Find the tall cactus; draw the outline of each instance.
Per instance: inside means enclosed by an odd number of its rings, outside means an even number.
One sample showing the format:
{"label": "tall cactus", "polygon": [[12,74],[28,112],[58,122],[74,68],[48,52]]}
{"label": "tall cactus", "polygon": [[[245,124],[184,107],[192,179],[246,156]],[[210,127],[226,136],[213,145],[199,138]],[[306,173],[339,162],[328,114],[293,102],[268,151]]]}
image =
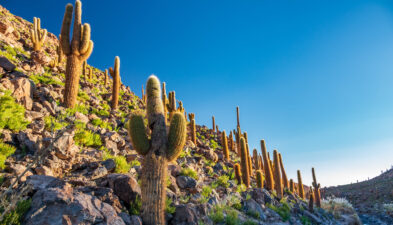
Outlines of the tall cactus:
{"label": "tall cactus", "polygon": [[239,112],[239,108],[237,105],[236,109],[237,115],[237,127],[240,127],[240,121]]}
{"label": "tall cactus", "polygon": [[293,194],[294,192],[294,184],[293,179],[290,179],[289,184],[289,189]]}
{"label": "tall cactus", "polygon": [[144,156],[142,168],[141,184],[142,190],[142,210],[141,216],[144,224],[151,225],[165,225],[165,213],[166,187],[167,163],[176,159],[182,150],[186,140],[186,124],[184,115],[178,112],[174,114],[170,123],[169,132],[167,135],[166,124],[164,114],[164,108],[162,104],[160,82],[156,76],[152,75],[148,79],[146,87],[147,103],[147,112],[148,126],[151,131],[151,137],[149,141],[147,134],[147,129],[144,124],[143,116],[135,114],[131,115],[128,128],[131,140],[134,147],[138,153]]}
{"label": "tall cactus", "polygon": [[120,60],[118,56],[115,57],[114,68],[110,67],[109,70],[110,75],[111,75],[113,80],[112,97],[111,106],[112,110],[113,110],[117,109],[118,105],[120,88]]}
{"label": "tall cactus", "polygon": [[31,40],[33,44],[33,47],[34,51],[40,51],[42,46],[44,43],[46,39],[47,34],[47,30],[46,29],[42,29],[41,31],[41,23],[40,18],[38,18],[34,17],[33,22],[33,29],[30,30]]}
{"label": "tall cactus", "polygon": [[170,93],[169,91],[169,101],[167,105],[167,107],[169,114],[169,119],[170,121],[173,115],[176,111],[177,110],[176,105],[176,100],[175,91],[171,91]]}
{"label": "tall cactus", "polygon": [[312,184],[314,188],[315,199],[316,205],[317,207],[321,207],[321,204],[320,200],[321,202],[320,189],[320,185],[321,184],[317,183],[315,172],[315,170],[316,169],[312,168],[312,174],[313,180]]}
{"label": "tall cactus", "polygon": [[191,138],[192,142],[196,145],[197,144],[196,139],[196,130],[195,117],[194,113],[190,113],[189,115],[191,131]]}
{"label": "tall cactus", "polygon": [[234,166],[235,176],[236,179],[238,184],[240,185],[242,182],[241,174],[240,170],[240,166],[237,162]]}
{"label": "tall cactus", "polygon": [[241,158],[241,163],[242,179],[245,186],[248,187],[250,186],[250,181],[249,168],[248,164],[249,158],[247,153],[247,149],[245,140],[242,136],[240,139]]}
{"label": "tall cactus", "polygon": [[216,131],[215,128],[216,130],[215,118],[216,117],[212,116],[212,128],[213,132],[217,132]]}
{"label": "tall cactus", "polygon": [[260,170],[264,171],[264,169],[262,157],[263,156],[259,155],[258,158]]}
{"label": "tall cactus", "polygon": [[222,142],[223,150],[224,158],[227,160],[229,160],[229,154],[228,143],[226,134],[225,130],[223,130],[222,135],[222,140],[221,138]]}
{"label": "tall cactus", "polygon": [[256,149],[254,147],[253,152],[253,162],[256,170],[260,170],[261,169],[259,163],[258,158],[258,154]]}
{"label": "tall cactus", "polygon": [[266,189],[272,191],[274,187],[274,183],[272,171],[271,164],[270,166],[269,160],[266,149],[265,141],[263,140],[261,140],[261,148],[264,165],[264,170],[266,182]]}
{"label": "tall cactus", "polygon": [[297,170],[298,186],[299,197],[303,199],[305,198],[304,192],[304,188],[303,186],[301,174],[300,170]]}
{"label": "tall cactus", "polygon": [[288,189],[289,187],[288,180],[284,167],[282,159],[282,155],[280,154],[278,154],[279,158],[279,162],[281,170],[282,179],[284,188]]}
{"label": "tall cactus", "polygon": [[79,87],[79,81],[81,69],[82,62],[86,60],[91,55],[93,48],[93,43],[90,39],[90,25],[86,24],[82,25],[81,22],[81,2],[78,0],[76,0],[75,4],[74,19],[73,36],[70,43],[70,33],[73,10],[74,10],[72,4],[67,4],[65,12],[62,26],[61,31],[61,43],[62,49],[67,58],[66,69],[66,77],[64,97],[64,103],[67,108],[73,108],[76,104]]}
{"label": "tall cactus", "polygon": [[85,81],[89,80],[88,79],[88,73],[87,62],[85,61],[83,61],[82,66],[82,73],[84,77]]}
{"label": "tall cactus", "polygon": [[233,134],[231,130],[230,133],[228,137],[229,141],[229,148],[233,151],[234,151],[233,146]]}
{"label": "tall cactus", "polygon": [[314,211],[314,195],[315,197],[314,193],[313,189],[314,188],[310,187],[309,200],[309,211],[312,212]]}
{"label": "tall cactus", "polygon": [[263,175],[261,170],[257,170],[256,172],[257,186],[259,188],[263,188]]}
{"label": "tall cactus", "polygon": [[162,82],[162,100],[164,111],[165,121],[167,117],[167,102],[166,87],[166,83],[164,82]]}
{"label": "tall cactus", "polygon": [[89,70],[89,77],[90,83],[93,79],[93,69],[90,65]]}
{"label": "tall cactus", "polygon": [[278,198],[282,198],[283,194],[282,182],[281,178],[280,171],[279,159],[277,150],[274,150],[273,153],[274,168],[275,190]]}
{"label": "tall cactus", "polygon": [[108,75],[108,69],[105,69],[105,72],[104,77],[105,75],[104,80],[104,86],[107,86],[108,82],[108,78],[109,80]]}

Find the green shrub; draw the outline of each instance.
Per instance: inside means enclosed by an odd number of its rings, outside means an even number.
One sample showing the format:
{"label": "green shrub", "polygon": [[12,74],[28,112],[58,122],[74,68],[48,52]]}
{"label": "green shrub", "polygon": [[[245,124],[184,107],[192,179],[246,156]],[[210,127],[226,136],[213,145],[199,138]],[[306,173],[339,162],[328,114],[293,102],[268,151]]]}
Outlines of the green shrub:
{"label": "green shrub", "polygon": [[57,119],[52,116],[46,116],[44,119],[45,125],[45,129],[48,131],[56,131],[62,129],[68,125],[69,124],[65,122],[61,122]]}
{"label": "green shrub", "polygon": [[229,177],[225,175],[221,175],[223,176],[218,177],[216,181],[215,182],[220,186],[227,188],[229,187],[229,182],[228,184]]}
{"label": "green shrub", "polygon": [[130,170],[131,166],[128,162],[127,164],[126,158],[123,156],[116,156],[115,155],[114,160],[116,164],[115,173],[126,173]]}
{"label": "green shrub", "polygon": [[142,205],[140,196],[138,195],[136,195],[136,197],[134,201],[130,202],[129,214],[134,215],[140,215],[141,205]]}
{"label": "green shrub", "polygon": [[23,217],[28,210],[30,209],[31,205],[31,199],[27,199],[29,200],[23,200],[18,202],[16,208],[10,212],[5,215],[3,219],[0,223],[0,225],[17,225],[21,224]]}
{"label": "green shrub", "polygon": [[89,113],[89,107],[82,104],[78,104],[73,108],[67,108],[66,111],[66,116],[74,116],[76,112],[83,113],[81,114],[88,115]]}
{"label": "green shrub", "polygon": [[25,108],[21,105],[15,102],[15,99],[11,96],[11,92],[7,91],[6,91],[3,96],[0,97],[0,128],[7,128],[16,132],[25,129],[29,123],[25,118]]}
{"label": "green shrub", "polygon": [[209,186],[205,186],[201,188],[203,189],[202,190],[201,195],[207,198],[209,197],[212,192],[212,188]]}
{"label": "green shrub", "polygon": [[227,213],[226,219],[225,222],[226,220],[226,225],[239,225],[240,223],[239,219],[238,218],[238,212],[236,210],[230,209],[232,210],[228,210]]}
{"label": "green shrub", "polygon": [[99,134],[92,133],[90,130],[85,130],[85,124],[79,121],[75,121],[75,124],[76,132],[74,136],[75,145],[76,144],[79,146],[93,146],[98,147],[96,146],[101,146],[102,144],[101,138]]}
{"label": "green shrub", "polygon": [[104,129],[108,129],[108,130],[112,131],[112,125],[111,127],[110,123],[102,121],[100,118],[98,118],[91,121],[91,122],[94,126],[98,126]]}
{"label": "green shrub", "polygon": [[220,223],[224,222],[224,218],[223,207],[219,205],[215,205],[212,210],[209,216],[212,221],[216,224],[216,223]]}
{"label": "green shrub", "polygon": [[301,218],[300,219],[302,224],[305,225],[312,225],[312,224],[311,220],[307,217],[305,216],[301,216]]}
{"label": "green shrub", "polygon": [[51,73],[45,72],[47,73],[39,74],[30,75],[29,78],[36,84],[53,85],[64,86],[64,84],[62,81],[55,79]]}
{"label": "green shrub", "polygon": [[166,198],[165,207],[165,212],[171,214],[175,213],[176,209],[176,207],[174,206],[172,206],[172,199],[168,198]]}
{"label": "green shrub", "polygon": [[289,220],[290,216],[290,209],[289,205],[285,202],[283,202],[282,201],[281,206],[277,207],[273,205],[269,204],[266,205],[273,210],[278,213],[284,222]]}
{"label": "green shrub", "polygon": [[193,178],[197,180],[198,178],[197,172],[191,168],[182,168],[181,172],[180,170],[180,175],[187,176]]}
{"label": "green shrub", "polygon": [[259,224],[249,219],[242,224],[244,225],[257,225]]}
{"label": "green shrub", "polygon": [[84,102],[89,100],[90,99],[89,95],[85,92],[81,90],[79,90],[77,100],[81,102]]}

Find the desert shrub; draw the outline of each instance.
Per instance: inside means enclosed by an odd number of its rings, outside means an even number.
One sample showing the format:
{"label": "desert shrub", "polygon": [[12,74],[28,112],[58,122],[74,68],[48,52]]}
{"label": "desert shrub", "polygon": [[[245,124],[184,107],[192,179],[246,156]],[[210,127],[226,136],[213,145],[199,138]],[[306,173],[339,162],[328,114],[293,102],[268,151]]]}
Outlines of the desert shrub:
{"label": "desert shrub", "polygon": [[217,204],[216,206],[215,204],[211,211],[209,215],[210,218],[215,224],[224,222],[224,207],[220,205]]}
{"label": "desert shrub", "polygon": [[90,98],[88,94],[86,92],[79,90],[78,93],[77,100],[83,102],[88,101]]}
{"label": "desert shrub", "polygon": [[215,140],[210,140],[210,147],[214,149],[214,150],[218,148],[219,145],[218,144]]}
{"label": "desert shrub", "polygon": [[79,121],[75,121],[75,124],[76,132],[74,136],[75,145],[76,144],[79,146],[98,146],[102,145],[102,143],[101,138],[99,134],[92,133],[90,130],[86,130],[85,127],[86,125],[83,123]]}
{"label": "desert shrub", "polygon": [[203,189],[202,190],[201,195],[207,198],[209,197],[212,192],[212,188],[209,186],[205,186],[201,188]]}
{"label": "desert shrub", "polygon": [[229,187],[229,182],[228,184],[229,177],[225,175],[221,175],[223,176],[218,177],[216,181],[213,183],[215,183],[219,186],[221,186],[227,188]]}
{"label": "desert shrub", "polygon": [[198,179],[198,176],[196,171],[191,168],[182,168],[181,172],[180,170],[180,175],[186,176],[196,179]]}
{"label": "desert shrub", "polygon": [[64,83],[61,81],[53,78],[55,77],[51,74],[52,73],[47,72],[46,72],[42,74],[34,74],[29,76],[30,79],[36,84],[53,85],[64,86]]}
{"label": "desert shrub", "polygon": [[4,169],[5,167],[5,162],[8,156],[12,155],[16,150],[16,148],[15,147],[8,144],[7,144],[0,142],[0,169]]}
{"label": "desert shrub", "polygon": [[112,125],[111,127],[110,123],[103,121],[99,118],[92,120],[91,122],[94,126],[98,126],[102,128],[107,129],[111,131],[112,131]]}
{"label": "desert shrub", "polygon": [[312,225],[312,224],[311,220],[307,217],[305,216],[301,216],[301,218],[300,219],[302,224],[305,225]]}
{"label": "desert shrub", "polygon": [[134,201],[130,202],[130,206],[128,212],[129,210],[129,214],[134,215],[140,215],[141,205],[142,205],[140,196],[138,195],[136,195],[136,197]]}
{"label": "desert shrub", "polygon": [[171,198],[167,198],[165,204],[165,212],[171,214],[175,213],[176,209],[176,207],[172,205],[172,200]]}
{"label": "desert shrub", "polygon": [[354,214],[356,213],[351,203],[350,203],[344,198],[326,198],[328,199],[323,199],[321,202],[321,208],[322,208],[331,213],[338,219],[339,218],[344,214]]}
{"label": "desert shrub", "polygon": [[56,131],[61,129],[67,126],[68,124],[66,122],[62,122],[55,118],[56,117],[50,116],[46,116],[44,119],[45,125],[45,129],[49,131]]}
{"label": "desert shrub", "polygon": [[0,96],[0,128],[7,128],[16,132],[25,129],[29,123],[25,118],[25,108],[21,105],[17,103],[16,103],[15,99],[11,96],[11,92],[7,91],[3,94],[5,95]]}
{"label": "desert shrub", "polygon": [[239,225],[240,223],[240,222],[238,218],[238,212],[236,210],[230,209],[226,212],[227,215],[225,220],[226,224],[227,225]]}
{"label": "desert shrub", "polygon": [[281,200],[281,205],[279,206],[278,207],[271,204],[267,204],[267,206],[273,210],[278,214],[280,215],[280,216],[284,222],[289,220],[290,216],[290,208],[288,204],[289,203],[283,202]]}
{"label": "desert shrub", "polygon": [[31,206],[31,199],[27,199],[29,200],[22,200],[18,202],[16,208],[10,212],[5,215],[3,219],[0,223],[0,225],[17,225],[21,224],[23,217],[27,211],[28,211]]}
{"label": "desert shrub", "polygon": [[126,158],[123,156],[116,156],[115,155],[114,160],[116,164],[115,173],[126,173],[130,170],[131,166],[128,162],[127,164]]}
{"label": "desert shrub", "polygon": [[130,162],[130,167],[140,166],[141,164],[139,160],[138,159],[134,159],[134,160]]}
{"label": "desert shrub", "polygon": [[256,225],[259,224],[249,219],[245,221],[242,225]]}

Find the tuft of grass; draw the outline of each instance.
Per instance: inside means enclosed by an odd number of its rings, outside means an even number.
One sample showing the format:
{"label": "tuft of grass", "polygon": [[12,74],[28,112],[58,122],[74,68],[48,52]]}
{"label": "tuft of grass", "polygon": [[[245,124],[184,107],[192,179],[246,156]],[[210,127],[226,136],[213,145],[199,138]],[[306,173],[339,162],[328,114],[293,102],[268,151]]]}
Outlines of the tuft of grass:
{"label": "tuft of grass", "polygon": [[15,147],[8,144],[7,144],[0,142],[0,169],[4,169],[5,167],[5,162],[8,156],[13,155],[16,150],[16,148]]}
{"label": "tuft of grass", "polygon": [[3,96],[0,97],[0,128],[7,128],[9,129],[17,132],[26,128],[29,123],[25,118],[25,109],[22,105],[18,104],[12,96],[10,91],[6,91]]}
{"label": "tuft of grass", "polygon": [[273,210],[278,213],[284,222],[289,220],[290,216],[290,208],[287,202],[281,202],[281,206],[277,207],[273,205],[269,204],[266,205]]}
{"label": "tuft of grass", "polygon": [[22,200],[18,202],[16,208],[10,212],[5,215],[3,219],[0,223],[0,225],[17,225],[21,224],[23,218],[27,211],[30,209],[31,205],[31,199],[27,199],[29,200]]}
{"label": "tuft of grass", "polygon": [[187,176],[193,178],[197,180],[198,178],[197,172],[191,168],[182,168],[181,172],[180,170],[180,175]]}
{"label": "tuft of grass", "polygon": [[48,73],[43,73],[45,74],[34,74],[29,77],[35,84],[39,84],[52,85],[64,86],[64,83],[59,80],[54,79],[52,74]]}
{"label": "tuft of grass", "polygon": [[165,207],[165,212],[171,214],[175,213],[176,209],[176,207],[174,206],[172,206],[172,199],[168,198],[166,198]]}
{"label": "tuft of grass", "polygon": [[115,172],[116,173],[126,173],[130,170],[131,166],[128,162],[127,164],[126,158],[123,156],[115,156],[114,159],[116,165]]}
{"label": "tuft of grass", "polygon": [[210,218],[215,224],[224,222],[224,207],[220,205],[215,205],[209,215]]}
{"label": "tuft of grass", "polygon": [[242,225],[257,225],[259,224],[249,219],[245,221]]}
{"label": "tuft of grass", "polygon": [[136,197],[134,201],[130,202],[129,214],[134,215],[140,215],[141,206],[142,204],[141,199],[139,195],[136,195]]}
{"label": "tuft of grass", "polygon": [[107,129],[111,131],[113,130],[112,125],[111,127],[110,123],[102,121],[100,118],[98,118],[91,121],[91,122],[94,126],[98,126],[104,129]]}
{"label": "tuft of grass", "polygon": [[59,120],[52,116],[46,116],[44,119],[45,125],[45,129],[48,131],[56,131],[62,129],[68,125],[68,123],[59,121]]}
{"label": "tuft of grass", "polygon": [[84,123],[77,121],[75,121],[76,132],[74,138],[75,143],[79,146],[93,146],[98,147],[96,146],[101,146],[102,144],[101,138],[99,134],[92,133],[90,130],[86,130],[85,127],[86,126]]}
{"label": "tuft of grass", "polygon": [[90,98],[87,93],[81,90],[79,90],[78,93],[77,100],[81,102],[84,102],[90,100]]}

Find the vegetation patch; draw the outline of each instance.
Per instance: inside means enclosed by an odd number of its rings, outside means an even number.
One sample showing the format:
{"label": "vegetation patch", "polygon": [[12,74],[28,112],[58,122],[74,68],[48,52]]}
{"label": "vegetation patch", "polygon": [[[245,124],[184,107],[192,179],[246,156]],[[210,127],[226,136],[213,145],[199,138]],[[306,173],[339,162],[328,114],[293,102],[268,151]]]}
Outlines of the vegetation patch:
{"label": "vegetation patch", "polygon": [[13,155],[16,150],[16,148],[14,146],[0,142],[0,169],[4,169],[5,167],[5,162],[8,156]]}
{"label": "vegetation patch", "polygon": [[31,199],[27,199],[29,200],[22,200],[18,202],[16,208],[10,212],[5,215],[3,219],[0,223],[0,225],[20,225],[24,216],[31,206]]}
{"label": "vegetation patch", "polygon": [[22,105],[18,104],[12,96],[10,91],[6,91],[3,96],[0,97],[0,128],[7,128],[16,132],[20,131],[25,129],[29,123],[25,118],[25,109]]}

